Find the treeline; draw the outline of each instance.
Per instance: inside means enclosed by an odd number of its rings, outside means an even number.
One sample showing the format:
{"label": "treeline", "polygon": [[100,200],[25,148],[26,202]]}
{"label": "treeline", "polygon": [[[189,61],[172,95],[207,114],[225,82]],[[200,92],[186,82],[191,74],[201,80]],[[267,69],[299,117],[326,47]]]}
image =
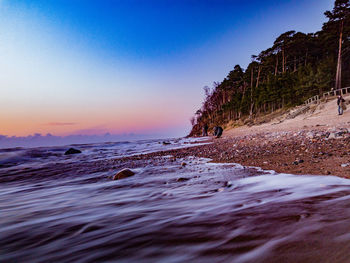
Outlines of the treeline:
{"label": "treeline", "polygon": [[336,0],[332,11],[324,12],[328,21],[324,23],[321,31],[307,34],[293,31],[289,31],[282,34],[276,39],[272,47],[263,51],[258,55],[252,55],[252,61],[245,70],[237,64],[221,83],[214,82],[213,88],[205,87],[205,100],[201,108],[195,114],[191,121],[193,127],[191,135],[201,133],[201,128],[205,123],[211,127],[225,124],[231,121],[243,120],[247,119],[252,120],[258,116],[270,113],[282,108],[288,108],[302,103],[310,97],[328,91],[332,88],[338,88],[350,85],[350,0]]}

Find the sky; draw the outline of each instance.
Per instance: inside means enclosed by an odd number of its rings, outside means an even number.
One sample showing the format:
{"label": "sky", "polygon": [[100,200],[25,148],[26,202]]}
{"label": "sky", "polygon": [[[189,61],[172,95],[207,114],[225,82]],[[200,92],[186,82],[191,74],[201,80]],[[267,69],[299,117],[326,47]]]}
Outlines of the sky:
{"label": "sky", "polygon": [[249,1],[237,0],[95,0],[0,0],[0,135],[11,136],[28,136],[36,133],[63,136],[75,135],[134,134],[168,137],[184,136],[189,133],[191,125],[189,120],[196,110],[200,108],[204,97],[203,86],[212,86],[213,81],[222,81],[237,63],[246,68],[252,56],[271,46],[277,36],[286,31],[293,30],[309,33],[319,31],[326,19],[322,13],[333,8],[333,0],[253,0]]}

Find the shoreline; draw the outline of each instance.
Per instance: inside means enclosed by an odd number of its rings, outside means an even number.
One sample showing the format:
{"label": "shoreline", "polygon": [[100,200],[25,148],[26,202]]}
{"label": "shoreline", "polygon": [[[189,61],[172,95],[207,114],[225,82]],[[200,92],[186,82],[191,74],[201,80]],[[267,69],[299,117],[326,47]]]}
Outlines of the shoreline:
{"label": "shoreline", "polygon": [[[350,111],[344,111],[344,115],[338,115],[336,98],[313,106],[310,110],[291,119],[282,115],[269,122],[249,127],[245,126],[225,130],[222,138],[207,137],[211,144],[154,153],[143,156],[135,156],[136,159],[152,158],[158,156],[171,155],[175,158],[184,158],[190,156],[209,158],[218,163],[236,163],[243,166],[258,167],[264,170],[271,170],[281,173],[311,175],[332,175],[345,178],[350,178]],[[343,97],[350,101],[350,94]]]}
{"label": "shoreline", "polygon": [[339,128],[330,130],[320,129],[304,129],[299,131],[287,132],[283,131],[277,132],[268,132],[253,134],[242,136],[228,136],[218,139],[209,137],[210,144],[172,150],[169,150],[123,158],[121,159],[135,160],[139,160],[172,155],[174,160],[191,156],[209,158],[216,163],[234,163],[250,167],[258,167],[264,170],[272,170],[278,173],[283,173],[305,175],[332,175],[345,178],[350,178],[350,131],[346,128]]}

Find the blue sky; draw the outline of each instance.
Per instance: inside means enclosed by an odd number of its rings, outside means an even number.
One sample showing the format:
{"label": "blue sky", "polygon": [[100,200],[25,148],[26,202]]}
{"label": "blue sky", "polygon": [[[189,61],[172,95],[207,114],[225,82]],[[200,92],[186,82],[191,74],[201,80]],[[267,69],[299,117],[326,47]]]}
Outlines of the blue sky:
{"label": "blue sky", "polygon": [[191,115],[200,107],[203,99],[203,86],[212,85],[213,81],[221,81],[236,64],[246,67],[250,61],[250,57],[271,46],[276,37],[287,30],[301,31],[306,33],[320,30],[325,19],[323,13],[333,7],[333,0],[241,1],[215,0],[209,1],[190,0],[154,1],[106,1],[0,0],[0,71],[4,73],[0,75],[0,111],[7,113],[0,115],[1,123],[0,134],[24,136],[38,132],[43,134],[50,133],[60,135],[79,134],[130,133],[182,136],[189,132]]}

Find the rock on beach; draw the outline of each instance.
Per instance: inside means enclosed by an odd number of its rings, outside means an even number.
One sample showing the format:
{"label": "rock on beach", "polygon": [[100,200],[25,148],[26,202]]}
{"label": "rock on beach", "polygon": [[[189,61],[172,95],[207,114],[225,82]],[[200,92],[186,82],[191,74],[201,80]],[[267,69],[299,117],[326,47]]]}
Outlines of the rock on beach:
{"label": "rock on beach", "polygon": [[81,151],[77,149],[73,148],[69,148],[65,153],[65,155],[77,154],[81,153]]}
{"label": "rock on beach", "polygon": [[127,169],[124,169],[120,171],[116,174],[113,176],[113,180],[118,180],[130,177],[134,175],[135,175],[135,173],[129,169],[125,168]]}

